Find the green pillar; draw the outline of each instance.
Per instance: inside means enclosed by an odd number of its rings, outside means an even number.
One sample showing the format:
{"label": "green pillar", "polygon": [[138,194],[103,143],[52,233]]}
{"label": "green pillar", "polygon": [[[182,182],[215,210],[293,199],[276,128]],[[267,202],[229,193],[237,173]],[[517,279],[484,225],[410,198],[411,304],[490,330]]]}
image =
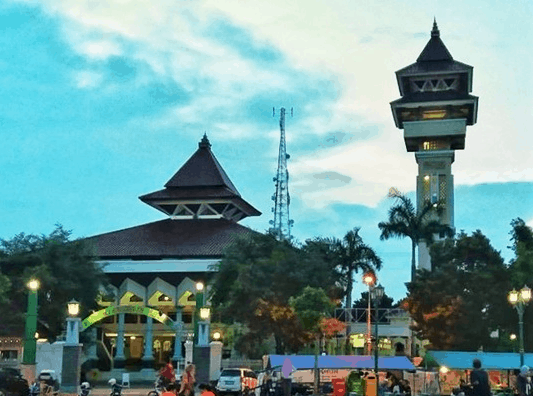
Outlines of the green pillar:
{"label": "green pillar", "polygon": [[196,346],[198,343],[198,336],[199,326],[198,322],[200,319],[200,308],[202,308],[204,304],[204,295],[203,291],[197,291],[195,298],[195,302],[196,302],[195,306],[194,317],[193,316],[194,322],[194,345]]}
{"label": "green pillar", "polygon": [[35,364],[36,356],[36,341],[35,334],[37,330],[37,317],[38,299],[38,295],[37,290],[30,289],[28,297],[28,304],[26,316],[24,347],[22,364]]}

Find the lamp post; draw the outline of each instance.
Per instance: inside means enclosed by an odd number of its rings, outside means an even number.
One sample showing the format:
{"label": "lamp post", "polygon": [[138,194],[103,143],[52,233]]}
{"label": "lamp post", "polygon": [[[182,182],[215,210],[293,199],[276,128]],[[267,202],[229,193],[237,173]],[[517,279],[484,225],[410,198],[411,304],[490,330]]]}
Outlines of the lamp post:
{"label": "lamp post", "polygon": [[35,336],[37,328],[38,295],[38,290],[40,286],[40,282],[36,279],[32,279],[26,284],[29,290],[27,311],[26,315],[24,344],[23,353],[23,364],[34,365],[36,357],[36,340]]}
{"label": "lamp post", "polygon": [[80,382],[81,368],[81,350],[82,346],[79,342],[79,331],[81,320],[78,316],[80,312],[80,303],[73,299],[67,303],[68,316],[66,319],[66,325],[67,327],[65,343],[63,347],[63,351],[61,375],[61,390],[65,393],[74,393],[79,391],[78,386]]}
{"label": "lamp post", "polygon": [[524,364],[524,343],[523,322],[523,318],[525,307],[531,300],[531,289],[526,285],[519,291],[513,290],[508,293],[508,299],[511,305],[515,307],[518,313],[519,319],[519,342],[520,364],[521,368]]}
{"label": "lamp post", "polygon": [[68,310],[67,325],[66,344],[73,345],[78,345],[79,341],[79,329],[80,319],[78,316],[80,308],[80,303],[73,299],[67,303]]}
{"label": "lamp post", "polygon": [[363,277],[363,281],[368,287],[368,299],[367,322],[367,354],[370,355],[371,353],[371,290],[374,285],[376,281],[375,274],[368,272]]}
{"label": "lamp post", "polygon": [[378,324],[379,320],[378,309],[380,302],[384,294],[384,289],[380,284],[372,288],[371,292],[375,307],[375,339],[374,362],[374,368],[376,379],[376,396],[380,393],[378,391],[379,387],[378,362],[379,351],[378,330]]}
{"label": "lamp post", "polygon": [[195,302],[194,323],[194,344],[197,345],[199,341],[198,335],[199,329],[200,310],[204,305],[204,282],[197,282],[195,286],[196,288]]}

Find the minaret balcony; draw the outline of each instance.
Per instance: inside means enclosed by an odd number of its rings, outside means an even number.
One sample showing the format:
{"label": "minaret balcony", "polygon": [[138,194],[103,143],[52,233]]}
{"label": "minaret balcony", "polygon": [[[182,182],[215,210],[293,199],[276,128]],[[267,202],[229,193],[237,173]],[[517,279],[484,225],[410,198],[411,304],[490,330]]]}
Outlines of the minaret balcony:
{"label": "minaret balcony", "polygon": [[407,150],[410,152],[422,150],[424,146],[424,142],[437,140],[441,142],[446,142],[449,149],[455,150],[458,149],[464,149],[466,133],[467,120],[464,118],[460,119],[452,119],[425,121],[420,121],[404,122],[404,138]]}

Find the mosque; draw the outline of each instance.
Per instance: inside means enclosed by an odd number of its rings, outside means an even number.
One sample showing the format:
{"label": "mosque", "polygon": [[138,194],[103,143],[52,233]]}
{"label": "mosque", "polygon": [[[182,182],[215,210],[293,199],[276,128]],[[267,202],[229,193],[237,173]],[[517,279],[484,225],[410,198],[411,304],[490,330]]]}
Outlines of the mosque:
{"label": "mosque", "polygon": [[152,308],[174,321],[177,331],[149,316],[137,314],[133,310],[107,316],[89,328],[97,341],[98,349],[92,352],[113,358],[113,368],[124,368],[126,364],[142,362],[142,366],[148,368],[156,366],[170,358],[176,362],[184,358],[184,342],[193,336],[193,312],[196,306],[197,284],[207,284],[213,272],[213,267],[222,258],[224,250],[237,238],[253,234],[253,230],[239,224],[239,221],[249,216],[260,216],[260,212],[243,199],[212,151],[208,137],[204,135],[196,151],[168,181],[162,189],[139,197],[141,201],[164,213],[167,219],[94,236],[86,240],[94,246],[94,251],[99,263],[106,264],[104,270],[111,284],[111,297],[105,292],[99,302],[102,308],[113,306],[143,306]]}

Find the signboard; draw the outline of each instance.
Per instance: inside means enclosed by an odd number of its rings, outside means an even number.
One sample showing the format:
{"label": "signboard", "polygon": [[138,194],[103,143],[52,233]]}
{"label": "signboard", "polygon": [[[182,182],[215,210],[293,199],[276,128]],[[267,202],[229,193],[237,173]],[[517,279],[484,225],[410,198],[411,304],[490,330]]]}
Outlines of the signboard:
{"label": "signboard", "polygon": [[[353,369],[320,369],[320,381],[323,383],[332,382],[333,379],[345,379]],[[313,383],[314,379],[314,370],[310,369],[311,370],[298,370],[292,373],[292,378],[294,382],[301,383]]]}
{"label": "signboard", "polygon": [[175,322],[165,314],[155,309],[140,305],[121,305],[117,306],[110,306],[104,309],[95,312],[81,321],[81,331],[83,331],[95,323],[105,318],[106,317],[116,315],[121,313],[125,313],[143,315],[150,317],[172,328],[175,326]]}

